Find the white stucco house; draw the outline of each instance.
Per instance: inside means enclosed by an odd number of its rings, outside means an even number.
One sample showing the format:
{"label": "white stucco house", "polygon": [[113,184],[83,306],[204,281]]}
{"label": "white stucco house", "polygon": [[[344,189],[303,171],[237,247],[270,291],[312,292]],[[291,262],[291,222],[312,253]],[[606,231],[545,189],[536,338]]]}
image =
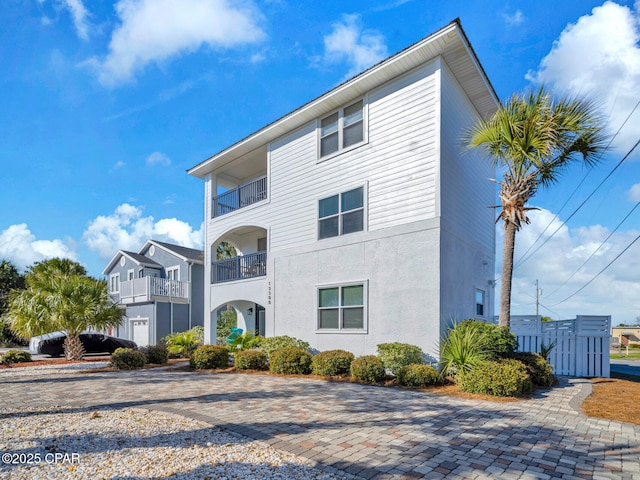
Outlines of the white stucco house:
{"label": "white stucco house", "polygon": [[[215,311],[228,303],[238,310],[238,326],[267,336],[287,335],[302,339],[320,351],[341,348],[359,355],[375,353],[378,343],[397,341],[420,346],[426,353],[436,356],[438,340],[453,320],[493,317],[495,236],[493,207],[495,203],[494,170],[490,163],[463,149],[460,134],[478,118],[492,115],[499,101],[458,20],[376,65],[191,168],[188,173],[205,181],[205,341],[215,342]],[[222,261],[216,260],[216,246],[224,241],[236,246],[238,257]]]}

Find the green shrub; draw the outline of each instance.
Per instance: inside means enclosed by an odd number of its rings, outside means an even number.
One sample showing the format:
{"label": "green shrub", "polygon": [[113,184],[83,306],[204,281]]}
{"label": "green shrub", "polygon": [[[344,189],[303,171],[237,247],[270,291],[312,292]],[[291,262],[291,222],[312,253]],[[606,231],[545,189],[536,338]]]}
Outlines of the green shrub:
{"label": "green shrub", "polygon": [[118,348],[112,353],[111,358],[110,365],[121,370],[128,370],[142,368],[147,362],[147,356],[141,351],[128,348]]}
{"label": "green shrub", "polygon": [[217,345],[210,345],[208,344],[199,346],[193,353],[190,358],[190,367],[197,369],[205,369],[224,368],[229,366],[229,353],[225,347]]}
{"label": "green shrub", "polygon": [[161,339],[163,343],[167,346],[168,350],[170,356],[184,358],[190,357],[195,350],[203,343],[204,335],[204,328],[201,326],[197,326],[185,332],[175,332],[166,336]]}
{"label": "green shrub", "polygon": [[169,353],[167,347],[163,345],[153,345],[155,346],[150,346],[145,349],[144,352],[146,354],[148,363],[155,364],[164,364],[168,362]]}
{"label": "green shrub", "polygon": [[351,363],[351,367],[350,369],[352,377],[358,381],[372,383],[378,383],[383,381],[386,377],[385,369],[383,363],[378,357],[371,355],[358,357]]}
{"label": "green shrub", "polygon": [[411,364],[419,364],[423,363],[423,357],[421,349],[416,346],[403,343],[396,342],[390,343],[379,344],[377,347],[378,358],[382,361],[385,368],[391,371],[393,375],[397,376],[401,367]]}
{"label": "green shrub", "polygon": [[483,351],[487,352],[490,357],[495,360],[502,358],[507,358],[516,351],[518,344],[516,336],[510,331],[508,327],[503,327],[493,324],[470,319],[462,322],[454,327],[463,329],[470,328],[478,328],[482,337],[481,347]]}
{"label": "green shrub", "polygon": [[316,354],[312,359],[312,373],[316,375],[327,376],[333,376],[350,373],[350,366],[354,359],[354,355],[352,353],[342,350],[332,350]]}
{"label": "green shrub", "polygon": [[274,373],[285,374],[307,374],[311,373],[312,356],[308,351],[303,348],[292,346],[282,348],[271,353],[269,360],[269,370]]}
{"label": "green shrub", "polygon": [[513,358],[523,363],[527,369],[533,383],[533,384],[545,387],[548,387],[554,384],[555,380],[551,366],[541,355],[530,352],[518,352],[513,354]]}
{"label": "green shrub", "polygon": [[462,391],[473,393],[478,393],[499,396],[517,396],[531,392],[533,388],[531,378],[524,364],[518,360],[512,359],[502,359],[498,361],[490,360],[479,364],[461,373],[456,377],[456,381]]}
{"label": "green shrub", "polygon": [[0,356],[0,364],[8,364],[15,363],[32,362],[31,354],[29,352],[21,350],[8,350],[4,355]]}
{"label": "green shrub", "polygon": [[409,364],[400,368],[397,376],[399,385],[402,385],[414,387],[422,387],[432,385],[436,385],[439,381],[440,378],[437,370],[431,366],[422,364]]}
{"label": "green shrub", "polygon": [[248,369],[255,370],[261,370],[265,368],[267,364],[267,358],[263,351],[255,349],[251,350],[241,350],[234,353],[234,364],[235,368],[244,370]]}
{"label": "green shrub", "polygon": [[277,350],[287,347],[297,347],[308,351],[310,350],[310,346],[308,342],[287,336],[276,336],[274,337],[266,337],[262,339],[258,348],[261,350],[270,358],[272,353]]}
{"label": "green shrub", "polygon": [[454,325],[447,333],[440,343],[440,372],[443,377],[448,375],[455,376],[489,359],[490,355],[487,351],[482,348],[484,342],[483,331],[479,321],[471,323]]}
{"label": "green shrub", "polygon": [[231,329],[237,327],[237,314],[235,310],[233,309],[230,310],[226,310],[221,313],[222,314],[217,316],[216,329],[216,336],[219,338],[223,338],[225,339],[230,335]]}

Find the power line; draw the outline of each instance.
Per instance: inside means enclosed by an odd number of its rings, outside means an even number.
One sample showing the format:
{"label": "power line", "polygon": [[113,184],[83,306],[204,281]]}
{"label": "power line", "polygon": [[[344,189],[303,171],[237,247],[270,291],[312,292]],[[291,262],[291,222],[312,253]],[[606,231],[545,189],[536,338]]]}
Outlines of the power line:
{"label": "power line", "polygon": [[550,295],[552,296],[572,279],[575,274],[583,268],[600,249],[611,237],[618,229],[628,218],[635,210],[640,205],[639,201],[615,228],[598,247],[582,264],[582,265],[575,270],[564,283],[554,290]]}
{"label": "power line", "polygon": [[587,197],[569,216],[551,235],[544,240],[545,241],[526,257],[519,260],[516,266],[518,266],[525,262],[530,258],[556,234],[562,227],[565,224],[578,212],[597,191],[611,176],[622,164],[640,144],[640,139],[635,144],[620,161],[598,185]]}
{"label": "power line", "polygon": [[571,298],[588,286],[591,283],[600,275],[606,270],[619,258],[637,241],[640,239],[640,234],[619,254],[606,266],[596,275],[584,285],[574,293],[558,303],[553,305],[554,307],[563,303]]}
{"label": "power line", "polygon": [[[548,229],[559,216],[560,213],[579,189],[595,167],[592,165],[579,183],[574,189],[567,199],[560,208],[553,218],[519,259],[515,262],[514,266],[518,266],[529,258],[531,257],[525,257],[531,249],[542,237]],[[622,129],[626,124],[640,104],[640,100],[639,100],[620,126],[616,132],[611,138],[598,159],[599,160],[609,148]],[[586,203],[586,199],[571,215],[570,218]],[[562,227],[560,227],[550,235],[550,239]],[[620,164],[618,164],[605,180],[617,169]],[[602,185],[598,185],[597,190]],[[548,238],[543,244],[547,242]]]}

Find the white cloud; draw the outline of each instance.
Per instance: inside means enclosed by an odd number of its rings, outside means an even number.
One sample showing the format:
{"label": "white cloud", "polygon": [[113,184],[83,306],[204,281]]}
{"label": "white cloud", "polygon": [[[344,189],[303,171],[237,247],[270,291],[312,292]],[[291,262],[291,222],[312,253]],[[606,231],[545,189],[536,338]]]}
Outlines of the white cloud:
{"label": "white cloud", "polygon": [[171,159],[166,155],[160,152],[154,152],[147,157],[146,162],[147,166],[169,166],[171,163]]}
{"label": "white cloud", "polygon": [[124,167],[125,166],[125,162],[121,161],[117,161],[109,171],[109,173],[112,173]]}
{"label": "white cloud", "polygon": [[[591,13],[580,18],[576,24],[569,24],[561,34],[550,52],[541,62],[538,71],[527,73],[527,79],[533,82],[551,84],[558,91],[590,96],[603,104],[603,113],[610,116],[610,133],[615,133],[640,99],[640,18],[639,14],[640,2],[636,2],[636,10],[608,1],[601,6],[594,8]],[[637,126],[640,122],[640,109],[638,109],[620,133],[614,144],[619,149],[624,152],[628,151],[638,139],[638,131]]]}
{"label": "white cloud", "polygon": [[204,45],[214,48],[229,48],[240,45],[254,43],[265,39],[265,34],[259,25],[261,17],[256,7],[246,1],[243,6],[233,5],[229,0],[182,0],[178,2],[171,0],[120,0],[115,7],[120,23],[112,35],[109,47],[109,52],[104,60],[91,59],[89,63],[97,70],[99,81],[106,86],[113,86],[131,81],[136,74],[149,64],[161,62],[180,55],[194,51]]}
{"label": "white cloud", "polygon": [[638,183],[633,185],[630,189],[628,193],[628,197],[630,201],[636,202],[640,202],[640,183]]}
{"label": "white cloud", "polygon": [[78,35],[82,40],[88,40],[89,36],[89,27],[87,19],[88,13],[81,0],[65,0],[65,4],[72,16],[75,28]]}
{"label": "white cloud", "polygon": [[325,53],[324,58],[325,62],[333,63],[345,61],[350,68],[345,78],[349,78],[384,59],[388,56],[388,52],[383,35],[376,31],[370,30],[362,30],[359,21],[360,17],[356,15],[344,15],[341,22],[333,24],[333,31],[324,38]]}
{"label": "white cloud", "polygon": [[51,240],[36,240],[35,235],[31,232],[26,223],[12,225],[0,233],[0,258],[8,260],[16,266],[19,270],[23,270],[27,267],[38,261],[56,257],[65,258],[76,260],[77,258],[73,245],[69,240],[63,241],[59,239]]}
{"label": "white cloud", "polygon": [[[540,313],[556,319],[566,319],[585,314],[612,315],[614,324],[632,320],[640,314],[637,299],[640,294],[640,284],[637,280],[637,273],[640,269],[640,241],[635,244],[582,291],[564,302],[563,301],[591,280],[631,243],[640,234],[638,230],[618,231],[599,249],[598,248],[610,233],[608,228],[598,225],[570,229],[547,210],[530,212],[531,224],[525,226],[516,236],[515,264],[512,293],[512,314],[535,314],[535,283],[538,279],[542,290]],[[525,255],[530,255],[540,243],[560,227],[559,231],[528,260],[518,263],[549,222],[553,222],[537,245]],[[497,228],[497,270],[499,273],[502,255],[503,227],[500,223]],[[499,299],[499,288],[496,292],[496,306]],[[581,268],[590,255],[594,256]]]}
{"label": "white cloud", "polygon": [[[79,38],[83,40],[89,40],[89,20],[88,22],[89,13],[83,3],[83,0],[55,0],[56,8],[60,7],[68,10],[71,15],[75,30]],[[52,19],[44,15],[41,19],[42,25],[49,25],[52,23]],[[39,0],[39,3],[45,3],[45,0]]]}
{"label": "white cloud", "polygon": [[525,21],[525,17],[521,10],[517,9],[515,13],[511,14],[503,14],[503,18],[508,25],[513,26],[517,26],[521,24]]}
{"label": "white cloud", "polygon": [[161,219],[156,222],[152,216],[143,217],[141,208],[126,203],[117,207],[112,214],[105,216],[99,216],[92,220],[83,234],[83,238],[90,249],[97,252],[103,260],[108,260],[119,250],[138,251],[147,240],[154,239],[192,248],[202,248],[203,242],[203,226],[201,225],[199,230],[195,230],[186,222],[173,218]]}

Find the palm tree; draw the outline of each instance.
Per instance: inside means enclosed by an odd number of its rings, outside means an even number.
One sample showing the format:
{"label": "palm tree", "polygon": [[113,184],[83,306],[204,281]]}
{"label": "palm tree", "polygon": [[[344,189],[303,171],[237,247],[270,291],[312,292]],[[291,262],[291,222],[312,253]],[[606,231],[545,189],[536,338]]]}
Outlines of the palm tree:
{"label": "palm tree", "polygon": [[496,166],[505,168],[502,181],[495,181],[499,184],[500,213],[498,218],[504,221],[504,238],[499,325],[510,327],[511,288],[516,230],[520,229],[523,223],[529,223],[527,201],[537,193],[538,187],[547,187],[558,181],[559,175],[569,164],[580,161],[587,165],[594,164],[603,150],[605,138],[603,132],[604,124],[593,102],[570,98],[556,99],[543,86],[539,90],[520,95],[515,94],[503,104],[489,119],[479,121],[464,135],[464,143],[471,148],[479,147],[490,157]]}
{"label": "palm tree", "polygon": [[12,292],[5,317],[12,331],[24,338],[40,335],[56,331],[64,331],[67,337],[64,344],[65,355],[68,360],[78,360],[83,357],[84,351],[79,336],[84,330],[91,329],[101,330],[109,327],[121,325],[123,313],[111,301],[108,296],[107,284],[105,280],[97,280],[79,272],[85,272],[83,266],[67,260],[54,259],[34,265],[26,275],[27,289]]}

